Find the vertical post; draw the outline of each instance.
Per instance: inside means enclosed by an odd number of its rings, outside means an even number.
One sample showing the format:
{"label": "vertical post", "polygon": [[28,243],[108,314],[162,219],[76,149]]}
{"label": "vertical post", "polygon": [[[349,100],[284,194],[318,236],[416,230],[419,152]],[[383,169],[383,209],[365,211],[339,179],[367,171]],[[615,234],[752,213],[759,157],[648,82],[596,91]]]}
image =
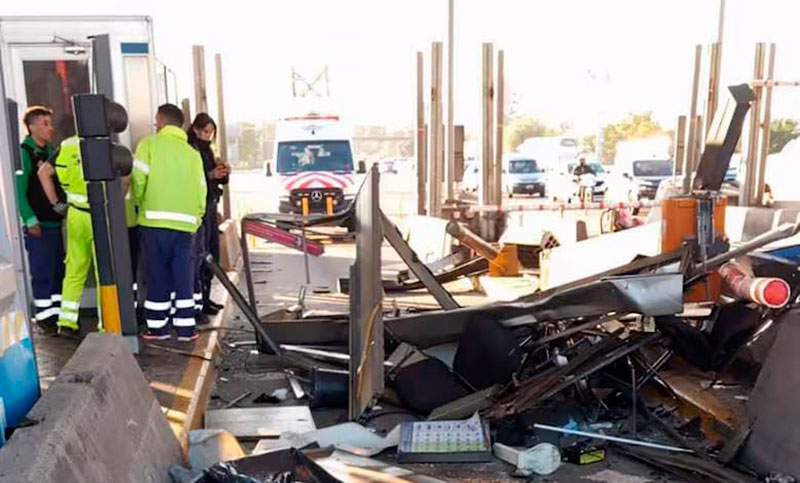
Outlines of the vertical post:
{"label": "vertical post", "polygon": [[416,82],[417,88],[416,111],[416,149],[417,171],[417,215],[426,215],[427,171],[426,142],[424,102],[424,61],[422,51],[416,52],[416,61],[417,73]]}
{"label": "vertical post", "polygon": [[[224,101],[224,96],[221,53],[215,54],[215,62],[217,97],[217,137],[220,157],[223,162],[228,162],[227,140]],[[229,185],[223,185],[223,218],[227,220],[231,218],[231,206]]]}
{"label": "vertical post", "polygon": [[694,161],[695,157],[696,138],[698,135],[698,128],[695,121],[697,114],[697,106],[700,76],[702,52],[702,45],[695,45],[695,52],[692,89],[689,120],[690,124],[688,139],[688,146],[686,159],[683,171],[685,175],[683,181],[683,192],[689,194],[691,184],[690,180],[691,174],[694,170],[692,165]]}
{"label": "vertical post", "polygon": [[492,130],[493,122],[493,115],[492,104],[494,91],[493,84],[493,45],[490,43],[483,43],[482,48],[482,88],[481,92],[482,112],[481,120],[482,124],[481,133],[481,185],[479,201],[481,205],[485,205],[492,204],[491,190],[493,174],[491,168],[493,160],[493,134]]}
{"label": "vertical post", "polygon": [[443,169],[442,118],[442,98],[441,94],[442,80],[442,42],[433,42],[431,60],[431,111],[428,129],[430,141],[428,173],[429,171],[428,184],[429,195],[428,216],[441,217]]}
{"label": "vertical post", "polygon": [[706,130],[709,128],[718,105],[720,76],[721,60],[720,52],[721,50],[721,44],[718,42],[711,44],[710,51],[709,82],[706,103],[706,121],[705,126]]}
{"label": "vertical post", "polygon": [[686,149],[685,141],[687,120],[686,116],[679,116],[675,137],[675,150],[674,154],[675,162],[674,167],[675,171],[675,175],[684,175],[683,169],[684,165],[684,157],[686,153]]}
{"label": "vertical post", "polygon": [[204,47],[201,45],[193,45],[193,61],[194,79],[195,101],[195,109],[197,113],[204,112],[208,112],[208,108],[206,88],[204,53]]}
{"label": "vertical post", "polygon": [[192,122],[190,102],[189,98],[184,98],[181,102],[181,109],[183,113],[184,117],[184,129],[188,128],[189,124]]}
{"label": "vertical post", "polygon": [[691,173],[695,172],[699,165],[699,161],[701,157],[705,144],[703,116],[697,114],[695,122],[695,140],[694,138],[695,145],[693,150],[692,169]]}
{"label": "vertical post", "polygon": [[[755,98],[750,111],[750,120],[748,132],[748,140],[746,154],[746,165],[745,178],[742,184],[740,194],[740,205],[746,206],[750,206],[757,202],[756,196],[757,192],[756,188],[758,176],[757,169],[758,165],[757,160],[759,133],[760,109],[763,86],[759,83],[754,83],[753,88]],[[763,80],[764,74],[764,62],[765,44],[761,42],[756,44],[754,60],[754,81],[759,81]]]}
{"label": "vertical post", "polygon": [[448,24],[447,81],[448,85],[447,108],[446,145],[446,164],[447,168],[446,179],[446,193],[448,201],[454,201],[456,193],[455,188],[456,179],[455,174],[455,163],[454,100],[454,0],[448,0]]}
{"label": "vertical post", "polygon": [[769,55],[767,63],[767,73],[763,107],[763,120],[761,126],[761,144],[760,155],[758,161],[758,166],[755,191],[757,203],[762,205],[763,201],[766,163],[770,146],[771,124],[771,114],[772,92],[773,87],[770,82],[774,77],[774,73],[776,50],[776,43],[770,43]]}
{"label": "vertical post", "polygon": [[497,55],[496,102],[496,135],[494,147],[495,152],[493,182],[493,191],[494,203],[498,205],[502,205],[503,196],[502,181],[503,164],[502,160],[503,156],[503,139],[504,117],[505,112],[504,107],[504,50],[499,49]]}

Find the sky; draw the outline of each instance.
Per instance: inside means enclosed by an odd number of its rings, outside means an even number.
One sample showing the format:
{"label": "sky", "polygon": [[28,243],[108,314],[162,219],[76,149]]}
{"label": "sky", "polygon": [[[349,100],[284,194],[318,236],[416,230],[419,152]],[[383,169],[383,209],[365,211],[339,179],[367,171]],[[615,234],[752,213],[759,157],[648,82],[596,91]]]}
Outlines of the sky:
{"label": "sky", "polygon": [[[148,15],[153,18],[156,56],[177,74],[180,97],[193,98],[191,45],[205,45],[209,101],[214,107],[213,54],[221,53],[223,59],[226,114],[228,122],[270,120],[288,115],[291,104],[291,69],[313,78],[324,66],[328,67],[332,100],[342,117],[353,123],[410,127],[415,123],[416,51],[424,52],[426,84],[430,75],[430,50],[432,41],[447,41],[447,0],[269,0],[258,2],[230,0],[223,2],[144,0],[123,3],[93,0],[40,0],[36,2],[2,2],[0,15],[76,15],[125,14]],[[481,43],[490,42],[505,52],[507,100],[515,99],[515,108],[520,114],[538,117],[549,123],[571,122],[577,133],[594,132],[600,124],[620,119],[630,112],[650,111],[667,128],[674,127],[678,115],[689,111],[694,45],[711,43],[717,36],[719,0],[455,0],[454,103],[456,124],[466,124],[468,132],[478,132],[480,120]],[[777,43],[776,79],[800,80],[800,35],[796,34],[800,10],[799,0],[727,0],[723,41],[722,85],[747,82],[752,76],[755,41]],[[773,117],[800,117],[800,88],[782,88],[774,93]]]}

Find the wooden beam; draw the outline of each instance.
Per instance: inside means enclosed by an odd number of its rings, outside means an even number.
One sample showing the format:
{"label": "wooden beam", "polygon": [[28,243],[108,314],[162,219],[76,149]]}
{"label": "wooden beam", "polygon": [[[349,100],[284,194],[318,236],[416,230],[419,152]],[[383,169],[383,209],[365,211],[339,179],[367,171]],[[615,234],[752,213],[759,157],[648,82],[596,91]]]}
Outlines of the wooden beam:
{"label": "wooden beam", "polygon": [[504,99],[504,50],[500,49],[497,55],[496,103],[496,137],[494,145],[495,154],[494,161],[493,184],[493,195],[494,203],[500,206],[503,200],[502,178],[503,138],[503,133],[505,112]]}
{"label": "wooden beam", "polygon": [[709,74],[709,80],[706,103],[706,121],[705,128],[708,130],[717,108],[719,95],[720,71],[721,67],[721,44],[717,42],[710,45]]}
{"label": "wooden beam", "polygon": [[[217,117],[216,121],[217,127],[217,137],[220,157],[223,162],[228,162],[227,138],[227,134],[225,117],[224,96],[221,53],[216,53],[215,58],[216,88],[217,102]],[[223,185],[223,219],[230,219],[231,215],[231,211],[230,190],[229,185]]]}
{"label": "wooden beam", "polygon": [[768,82],[773,79],[774,75],[776,51],[776,44],[771,42],[769,50],[769,55],[767,63],[767,83],[765,89],[763,105],[763,117],[761,125],[761,148],[758,162],[758,166],[756,186],[756,199],[759,204],[763,202],[766,164],[770,146],[771,124],[772,86]]}
{"label": "wooden beam", "polygon": [[442,115],[443,111],[442,104],[442,42],[433,42],[431,60],[431,85],[430,122],[428,129],[430,142],[428,175],[428,216],[441,217],[443,170],[443,162]]}
{"label": "wooden beam", "polygon": [[447,88],[448,92],[447,101],[446,144],[446,199],[450,202],[455,200],[456,196],[455,157],[454,103],[454,0],[448,0],[448,40],[447,63]]}
{"label": "wooden beam", "polygon": [[[740,199],[740,205],[749,206],[761,202],[756,198],[757,192],[757,181],[758,177],[757,168],[758,147],[759,135],[760,109],[763,86],[754,86],[753,89],[755,97],[749,114],[750,118],[747,140],[748,140],[745,160],[746,164],[745,178],[741,186]],[[764,63],[765,43],[756,43],[754,59],[754,73],[753,78],[757,80],[764,80]]]}
{"label": "wooden beam", "polygon": [[684,193],[689,193],[691,185],[691,174],[694,170],[692,165],[694,161],[695,157],[696,138],[699,134],[695,121],[697,114],[697,106],[700,78],[702,54],[702,45],[697,44],[695,47],[693,78],[689,118],[690,122],[688,140],[687,142],[688,146],[686,160],[683,171],[687,176],[684,177],[683,184],[683,189]]}
{"label": "wooden beam", "polygon": [[417,129],[416,136],[417,183],[417,215],[426,215],[427,172],[426,134],[425,125],[424,80],[424,63],[423,52],[417,51],[416,56],[417,75],[416,80],[417,93],[416,104],[416,125]]}
{"label": "wooden beam", "polygon": [[195,101],[195,107],[196,113],[204,112],[208,112],[208,106],[206,88],[206,84],[204,48],[202,45],[193,45],[193,61],[194,79]]}
{"label": "wooden beam", "polygon": [[674,167],[676,175],[684,175],[683,169],[685,164],[684,159],[686,152],[686,130],[687,120],[686,116],[679,116],[675,136],[675,149],[674,156],[675,162]]}
{"label": "wooden beam", "polygon": [[482,43],[482,79],[481,102],[482,109],[481,124],[481,184],[479,201],[481,205],[487,205],[494,204],[491,194],[491,186],[493,186],[493,177],[492,166],[494,157],[493,142],[493,98],[494,94],[493,77],[493,43]]}
{"label": "wooden beam", "polygon": [[184,129],[187,129],[192,122],[190,102],[189,98],[184,98],[181,102],[181,107],[184,117]]}

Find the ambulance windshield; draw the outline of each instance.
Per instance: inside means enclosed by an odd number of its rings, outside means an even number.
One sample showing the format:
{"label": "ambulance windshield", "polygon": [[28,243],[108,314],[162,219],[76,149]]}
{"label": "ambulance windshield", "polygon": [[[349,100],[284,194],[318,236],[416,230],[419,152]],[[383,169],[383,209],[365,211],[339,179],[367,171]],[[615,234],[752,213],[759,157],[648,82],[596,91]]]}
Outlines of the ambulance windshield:
{"label": "ambulance windshield", "polygon": [[308,171],[353,172],[353,159],[349,141],[340,140],[338,141],[300,141],[282,142],[278,144],[277,157],[277,173],[288,173]]}

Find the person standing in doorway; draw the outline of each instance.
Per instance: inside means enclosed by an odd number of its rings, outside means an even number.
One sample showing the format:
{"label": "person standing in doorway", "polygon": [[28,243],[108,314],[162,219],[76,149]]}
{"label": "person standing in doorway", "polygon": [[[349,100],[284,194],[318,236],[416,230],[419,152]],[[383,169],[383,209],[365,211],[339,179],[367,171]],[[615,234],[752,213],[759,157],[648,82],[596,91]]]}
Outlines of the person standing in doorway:
{"label": "person standing in doorway", "polygon": [[193,292],[194,268],[191,264],[192,237],[197,230],[205,213],[207,187],[200,154],[187,143],[187,135],[182,129],[184,120],[182,111],[176,105],[164,104],[158,108],[156,119],[157,134],[146,137],[139,144],[136,150],[131,180],[133,198],[138,207],[138,220],[140,240],[144,257],[147,292],[144,307],[148,329],[142,338],[146,340],[165,340],[171,337],[168,321],[172,306],[171,293],[175,292],[174,311],[170,317],[179,341],[192,341],[197,339]]}
{"label": "person standing in doorway", "polygon": [[[51,110],[41,106],[33,106],[26,110],[23,121],[28,133],[21,145],[21,168],[16,174],[17,199],[24,230],[25,245],[28,256],[35,310],[35,320],[45,334],[56,334],[61,300],[61,287],[64,274],[64,250],[61,229],[63,214],[56,211],[57,199],[50,200],[37,172],[46,165],[52,171],[50,160],[53,154],[52,140],[54,133]],[[44,178],[52,181],[52,176]]]}
{"label": "person standing in doorway", "polygon": [[195,303],[199,318],[216,315],[223,306],[215,302],[210,297],[211,285],[213,275],[203,262],[206,255],[210,253],[215,260],[219,260],[220,253],[218,219],[217,206],[223,192],[222,186],[228,183],[230,167],[227,163],[217,162],[212,146],[216,135],[216,122],[206,113],[199,113],[187,131],[188,143],[201,154],[207,184],[206,208],[202,224],[195,236],[195,245],[193,252],[195,259],[196,274],[195,279]]}

